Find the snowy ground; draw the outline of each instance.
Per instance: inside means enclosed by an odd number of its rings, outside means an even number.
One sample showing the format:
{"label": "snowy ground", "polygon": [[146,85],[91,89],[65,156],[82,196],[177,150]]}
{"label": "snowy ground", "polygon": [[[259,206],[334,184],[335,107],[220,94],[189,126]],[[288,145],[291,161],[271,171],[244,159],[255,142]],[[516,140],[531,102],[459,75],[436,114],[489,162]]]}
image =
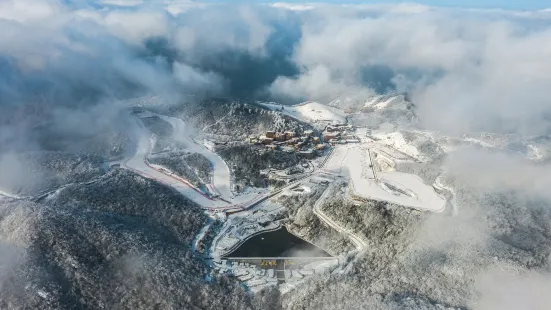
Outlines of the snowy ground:
{"label": "snowy ground", "polygon": [[[332,107],[316,102],[307,102],[292,106],[283,106],[282,113],[288,116],[304,122],[315,123],[319,122],[340,123],[346,123],[346,118],[345,114],[342,110]],[[261,103],[262,106],[269,109],[278,111],[282,109],[281,105],[269,103]]]}
{"label": "snowy ground", "polygon": [[425,184],[419,177],[410,174],[391,171],[389,172],[377,172],[373,167],[369,153],[371,148],[375,148],[377,144],[371,143],[361,144],[336,146],[334,152],[323,170],[332,174],[348,176],[350,179],[350,186],[352,194],[364,198],[386,201],[421,210],[426,210],[436,212],[442,212],[446,203],[445,199],[438,195],[431,186]]}
{"label": "snowy ground", "polygon": [[367,151],[367,147],[364,146],[349,145],[337,146],[334,150],[325,166],[324,171],[329,172],[333,174],[351,176],[351,170],[355,170],[366,179],[375,179],[373,171],[369,166],[371,163]]}
{"label": "snowy ground", "polygon": [[364,103],[364,107],[370,107],[376,110],[379,110],[387,108],[390,105],[395,101],[399,101],[404,100],[399,96],[386,97],[384,96],[376,96],[369,99]]}
{"label": "snowy ground", "polygon": [[139,134],[139,139],[134,154],[123,163],[123,166],[140,174],[146,177],[151,178],[170,186],[185,196],[199,205],[206,208],[219,208],[228,207],[230,204],[226,202],[218,200],[213,200],[198,191],[190,185],[183,182],[174,176],[169,175],[158,170],[146,164],[145,158],[149,154],[151,147],[151,134],[146,129],[141,126],[137,125]]}
{"label": "snowy ground", "polygon": [[230,169],[220,156],[204,147],[197,144],[193,141],[190,134],[190,130],[187,130],[185,124],[181,119],[160,115],[158,116],[172,125],[173,129],[173,139],[176,141],[185,145],[187,151],[200,154],[206,157],[213,165],[213,186],[220,195],[227,198],[233,198],[233,195],[231,191],[231,181]]}
{"label": "snowy ground", "polygon": [[207,148],[196,143],[191,136],[191,131],[187,129],[186,125],[181,119],[144,112],[142,116],[151,116],[156,115],[173,126],[173,139],[181,144],[187,151],[200,154],[204,156],[211,162],[213,169],[213,173],[212,184],[207,184],[207,188],[216,194],[220,195],[220,199],[212,199],[203,193],[185,180],[165,169],[151,165],[146,162],[146,158],[152,147],[152,135],[143,126],[139,125],[139,140],[135,153],[131,155],[129,159],[123,165],[143,175],[157,180],[172,187],[205,209],[224,209],[245,208],[250,205],[263,198],[267,194],[252,192],[237,196],[233,195],[231,188],[231,178],[230,169],[221,157]]}
{"label": "snowy ground", "polygon": [[379,132],[373,132],[373,136],[379,139],[381,144],[385,144],[391,146],[395,149],[408,155],[416,159],[420,158],[419,152],[416,147],[406,142],[402,134],[398,132],[385,133]]}
{"label": "snowy ground", "polygon": [[21,197],[4,191],[0,190],[0,199],[5,199],[9,198],[16,199],[20,199]]}
{"label": "snowy ground", "polygon": [[528,158],[532,160],[539,160],[543,159],[544,155],[543,157],[541,150],[537,147],[533,145],[528,145],[529,151],[529,153]]}
{"label": "snowy ground", "polygon": [[445,172],[444,172],[436,178],[435,182],[433,185],[436,189],[449,191],[452,195],[452,200],[450,201],[452,208],[452,212],[453,216],[458,214],[458,210],[457,197],[455,190],[453,188],[443,184],[441,180],[443,174],[444,176]]}

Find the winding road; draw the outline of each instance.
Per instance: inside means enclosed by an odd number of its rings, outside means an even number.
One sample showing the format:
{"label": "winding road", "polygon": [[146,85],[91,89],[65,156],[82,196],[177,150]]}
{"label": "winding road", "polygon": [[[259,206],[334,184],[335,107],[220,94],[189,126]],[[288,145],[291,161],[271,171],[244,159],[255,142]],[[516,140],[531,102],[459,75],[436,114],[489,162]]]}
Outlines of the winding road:
{"label": "winding road", "polygon": [[186,124],[180,119],[173,117],[158,115],[156,115],[172,125],[173,129],[173,133],[172,138],[176,141],[185,145],[186,149],[187,150],[194,153],[198,153],[206,157],[213,165],[213,178],[212,182],[214,187],[219,194],[226,199],[235,197],[231,191],[231,175],[230,170],[225,161],[217,154],[195,143],[190,136],[189,131],[186,127]]}
{"label": "winding road", "polygon": [[347,229],[337,223],[326,215],[321,209],[322,202],[326,200],[332,186],[329,186],[323,193],[314,205],[313,210],[314,214],[319,217],[322,221],[342,234],[348,237],[351,241],[356,246],[357,250],[363,250],[367,245],[363,239],[351,232]]}
{"label": "winding road", "polygon": [[138,119],[136,119],[136,131],[138,136],[138,140],[134,152],[128,156],[128,158],[121,163],[122,167],[133,171],[145,177],[155,180],[171,187],[203,208],[212,211],[217,211],[240,210],[245,209],[266,197],[266,195],[256,194],[250,194],[234,196],[231,190],[231,177],[229,168],[220,156],[213,152],[203,147],[198,145],[191,139],[183,121],[176,118],[148,113],[148,115],[155,115],[170,123],[173,128],[173,139],[178,142],[184,145],[187,151],[198,153],[206,157],[211,163],[213,167],[213,181],[210,187],[214,189],[216,193],[220,195],[220,199],[214,199],[208,196],[184,179],[164,169],[149,164],[146,159],[152,148],[154,141],[152,133],[148,131]]}
{"label": "winding road", "polygon": [[137,119],[138,140],[134,154],[129,158],[123,162],[122,166],[139,174],[148,178],[156,180],[173,188],[180,193],[194,202],[203,207],[216,208],[223,208],[224,206],[228,206],[228,203],[221,201],[213,200],[203,194],[196,191],[193,187],[170,175],[160,171],[147,164],[146,157],[149,153],[151,149],[151,135]]}
{"label": "winding road", "polygon": [[452,206],[452,215],[457,215],[458,213],[457,198],[455,190],[452,188],[443,184],[441,181],[441,177],[447,172],[445,170],[443,173],[438,176],[435,180],[434,185],[438,188],[449,191],[450,192],[452,196],[452,200],[450,202]]}

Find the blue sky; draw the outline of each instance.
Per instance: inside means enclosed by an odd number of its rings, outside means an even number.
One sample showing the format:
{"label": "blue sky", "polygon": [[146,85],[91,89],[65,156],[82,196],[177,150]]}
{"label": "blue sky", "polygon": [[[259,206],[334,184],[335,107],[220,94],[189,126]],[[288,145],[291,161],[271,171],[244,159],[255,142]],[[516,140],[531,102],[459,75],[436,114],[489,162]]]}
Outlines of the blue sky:
{"label": "blue sky", "polygon": [[[495,8],[519,10],[534,10],[547,8],[551,8],[551,0],[426,0],[410,1],[388,0],[344,0],[346,1],[338,0],[287,0],[273,1],[265,0],[261,2],[287,2],[296,3],[313,2],[338,3],[353,3],[370,4],[391,3],[410,2],[438,6],[453,7],[476,8]],[[222,0],[219,2],[244,2],[242,1]]]}

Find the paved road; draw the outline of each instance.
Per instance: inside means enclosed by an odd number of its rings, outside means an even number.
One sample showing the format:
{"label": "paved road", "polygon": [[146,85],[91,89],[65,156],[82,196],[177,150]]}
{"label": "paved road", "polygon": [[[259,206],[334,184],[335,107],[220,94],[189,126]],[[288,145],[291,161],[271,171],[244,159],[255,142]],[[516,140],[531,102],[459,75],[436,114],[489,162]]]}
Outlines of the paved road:
{"label": "paved road", "polygon": [[204,208],[221,208],[230,204],[222,201],[213,200],[195,190],[190,184],[187,184],[176,178],[160,171],[147,164],[145,158],[149,154],[151,147],[151,142],[150,140],[151,134],[136,120],[139,134],[139,139],[134,153],[132,156],[122,163],[122,167],[129,169],[141,175],[155,180],[172,187],[180,193],[199,205]]}
{"label": "paved road", "polygon": [[452,194],[452,199],[450,202],[452,206],[452,213],[453,215],[457,215],[458,213],[457,198],[455,190],[452,188],[443,184],[441,180],[442,175],[444,175],[445,171],[443,173],[438,176],[435,180],[435,186],[448,191]]}
{"label": "paved road", "polygon": [[222,158],[217,154],[203,147],[196,144],[192,139],[190,135],[189,130],[181,119],[160,115],[158,116],[172,125],[173,129],[173,139],[185,145],[187,150],[191,152],[198,153],[206,157],[213,165],[213,178],[212,182],[215,189],[221,196],[227,199],[235,197],[231,191],[231,176],[230,169]]}
{"label": "paved road", "polygon": [[180,193],[196,203],[203,208],[208,210],[215,211],[240,210],[245,209],[261,200],[266,198],[268,195],[254,194],[235,196],[230,192],[230,174],[229,169],[225,162],[215,153],[194,143],[185,131],[184,123],[175,118],[158,115],[160,117],[171,123],[174,127],[175,139],[184,144],[189,151],[200,153],[209,159],[213,165],[213,186],[217,192],[221,194],[221,199],[212,199],[184,179],[169,172],[149,164],[146,159],[151,150],[153,141],[152,140],[153,135],[147,130],[139,120],[136,120],[136,129],[139,137],[135,152],[122,162],[121,166],[137,173],[145,177],[150,178],[172,187]]}
{"label": "paved road", "polygon": [[317,200],[314,206],[313,211],[320,219],[331,227],[335,229],[339,232],[347,236],[354,244],[358,250],[364,249],[367,245],[361,238],[339,224],[327,216],[321,209],[322,204],[326,199],[330,191],[331,186],[329,186],[324,192],[321,197]]}

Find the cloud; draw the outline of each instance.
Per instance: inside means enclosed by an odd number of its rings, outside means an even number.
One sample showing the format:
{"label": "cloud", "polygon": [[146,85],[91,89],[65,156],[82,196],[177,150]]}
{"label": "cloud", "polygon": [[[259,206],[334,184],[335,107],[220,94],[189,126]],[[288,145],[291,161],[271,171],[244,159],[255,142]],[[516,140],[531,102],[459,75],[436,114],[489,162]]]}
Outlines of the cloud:
{"label": "cloud", "polygon": [[130,7],[139,5],[144,3],[144,1],[142,0],[99,0],[98,3],[105,5],[121,6],[126,7]]}
{"label": "cloud", "polygon": [[548,189],[551,185],[551,165],[547,164],[535,164],[518,155],[500,152],[490,152],[486,150],[469,149],[467,148],[455,152],[450,155],[446,162],[446,166],[449,170],[449,173],[455,177],[460,179],[474,187],[492,192],[508,192],[512,191],[522,193],[525,197],[534,199],[541,198],[551,201],[551,194]]}
{"label": "cloud", "polygon": [[196,93],[201,91],[203,92],[207,92],[211,94],[219,94],[222,90],[222,86],[224,85],[223,78],[217,74],[213,72],[205,72],[194,68],[188,65],[176,62],[175,62],[173,66],[173,70],[175,77],[194,92]]}
{"label": "cloud", "polygon": [[541,274],[534,272],[530,272],[525,274],[517,275],[503,271],[493,271],[481,276],[476,285],[481,293],[481,297],[475,308],[484,310],[497,309],[510,310],[517,309],[547,309],[551,303],[551,297],[548,293],[551,289],[551,282],[549,274]]}
{"label": "cloud", "polygon": [[271,94],[277,97],[290,97],[296,100],[312,100],[327,101],[339,96],[354,95],[354,96],[361,95],[367,97],[376,93],[367,88],[363,88],[357,82],[348,80],[344,77],[338,78],[333,76],[330,69],[323,65],[321,65],[310,68],[295,78],[291,77],[278,77],[270,87]]}
{"label": "cloud", "polygon": [[[211,70],[213,59],[224,53],[239,53],[273,62],[289,61],[299,69],[298,76],[284,72],[276,72],[267,88],[271,94],[299,99],[330,100],[334,97],[357,92],[368,95],[374,92],[407,91],[419,106],[422,124],[432,128],[454,131],[476,130],[513,131],[540,133],[549,130],[546,119],[549,111],[545,102],[551,68],[546,60],[550,48],[551,18],[545,11],[521,12],[445,9],[413,4],[379,5],[276,4],[270,5],[215,5],[189,1],[167,2],[119,1],[113,2],[97,1],[94,6],[65,6],[52,0],[3,1],[0,19],[5,33],[0,38],[0,54],[16,59],[20,67],[33,70],[43,68],[52,61],[64,57],[67,50],[78,53],[121,53],[125,57],[133,57],[145,48],[145,42],[161,37],[177,62],[196,68],[198,72],[221,74]],[[300,34],[295,39],[279,42],[279,47],[269,46],[270,39],[277,36],[286,36],[283,32]],[[374,68],[383,68],[392,76],[380,75]],[[276,54],[277,49],[291,50],[292,54]],[[225,80],[235,79],[226,75]]]}
{"label": "cloud", "polygon": [[273,6],[271,7],[285,9],[293,11],[303,11],[310,10],[315,8],[315,4],[297,4],[282,2],[277,2],[270,5]]}
{"label": "cloud", "polygon": [[20,0],[22,1],[7,0],[0,3],[0,19],[5,19],[20,22],[26,22],[48,18],[57,14],[61,11],[61,6],[54,1]]}
{"label": "cloud", "polygon": [[[383,92],[408,92],[417,107],[421,126],[451,132],[478,131],[512,132],[526,134],[547,134],[551,128],[548,120],[551,112],[548,102],[551,66],[547,60],[551,47],[551,16],[545,11],[495,11],[439,8],[414,4],[378,5],[279,4],[267,5],[241,5],[207,4],[193,1],[159,2],[135,1],[93,1],[69,4],[45,0],[3,1],[0,22],[3,32],[0,36],[0,65],[9,69],[9,76],[0,76],[0,87],[8,96],[1,101],[25,101],[39,93],[47,100],[72,101],[72,96],[59,96],[64,88],[73,89],[75,84],[83,85],[102,96],[123,98],[150,93],[175,98],[181,93],[214,94],[239,97],[302,100],[313,99],[325,102],[340,96],[364,97]],[[59,90],[44,97],[45,89]]]}
{"label": "cloud", "polygon": [[[204,82],[220,83],[245,77],[225,76],[228,67],[239,67],[244,58],[261,62],[271,57],[276,47],[267,50],[266,45],[274,36],[273,26],[282,22],[285,14],[257,6],[209,5],[189,1],[183,2],[106,3],[89,1],[94,5],[78,4],[61,4],[55,1],[39,0],[26,0],[22,2],[11,0],[3,2],[0,22],[3,32],[0,36],[0,65],[3,60],[11,71],[0,86],[13,93],[6,101],[13,101],[17,95],[28,93],[29,84],[53,84],[61,85],[66,81],[59,81],[60,77],[68,78],[77,83],[92,84],[94,89],[108,90],[110,97],[117,84],[135,84],[142,88],[137,93],[141,94],[149,92],[160,94],[179,92],[195,92],[194,86],[199,86],[199,93],[206,89]],[[171,11],[175,5],[187,8],[177,12]],[[223,89],[225,85],[211,84],[211,89]],[[185,72],[189,77],[182,77],[182,68],[194,68]],[[124,90],[118,97],[131,96]],[[272,82],[279,73],[274,71],[272,80],[264,83]],[[225,63],[220,63],[221,57],[226,57]]]}
{"label": "cloud", "polygon": [[[29,172],[28,165],[19,159],[17,153],[8,153],[0,155],[0,168],[2,172],[0,175],[0,191],[11,194],[15,193],[19,193],[22,189],[38,187],[40,186],[43,180],[45,176],[38,173],[33,175]],[[32,178],[28,177],[32,175]]]}
{"label": "cloud", "polygon": [[[311,91],[311,81],[323,81],[332,96],[339,96],[361,88],[382,91],[407,91],[419,108],[422,125],[434,129],[454,132],[471,131],[491,131],[542,134],[549,132],[549,92],[546,86],[550,83],[551,67],[546,59],[550,52],[551,18],[542,12],[520,15],[515,12],[449,9],[402,5],[398,6],[362,6],[316,7],[301,16],[301,39],[295,47],[292,59],[301,70],[300,77],[284,77],[277,80],[271,88],[273,93],[283,93],[300,98],[306,96],[331,97],[323,92]],[[390,79],[380,75],[364,74],[382,66],[393,75]],[[377,86],[382,77],[386,80],[383,88]]]}
{"label": "cloud", "polygon": [[138,45],[143,44],[144,40],[148,38],[160,36],[167,34],[169,25],[167,19],[167,13],[161,10],[150,10],[144,11],[140,10],[136,11],[114,11],[110,12],[103,17],[103,22],[111,32],[120,38],[130,43],[136,44]]}
{"label": "cloud", "polygon": [[[37,118],[43,122],[52,121],[55,128],[70,128],[72,123],[88,124],[86,115],[76,111],[89,111],[91,106],[101,106],[109,116],[111,108],[119,109],[124,108],[116,103],[121,100],[146,95],[158,95],[172,103],[178,103],[180,98],[191,94],[200,99],[200,95],[220,95],[226,88],[227,78],[209,67],[211,60],[224,53],[234,52],[262,57],[265,42],[271,31],[250,7],[230,7],[237,15],[228,15],[222,10],[214,10],[201,6],[192,8],[199,17],[187,12],[174,15],[167,12],[163,3],[147,3],[121,7],[112,5],[104,6],[100,3],[84,4],[42,0],[10,1],[0,3],[0,26],[3,30],[0,36],[0,108],[19,117],[19,122],[9,118],[1,119],[2,134],[0,138],[2,153],[26,144],[37,146],[30,133],[36,125],[34,115],[26,115],[22,112],[32,106],[42,106],[32,113],[43,113]],[[213,22],[205,24],[203,20],[212,18]],[[107,120],[116,121],[109,117],[102,117]],[[63,112],[66,117],[57,117]],[[12,139],[17,134],[19,139]]]}

